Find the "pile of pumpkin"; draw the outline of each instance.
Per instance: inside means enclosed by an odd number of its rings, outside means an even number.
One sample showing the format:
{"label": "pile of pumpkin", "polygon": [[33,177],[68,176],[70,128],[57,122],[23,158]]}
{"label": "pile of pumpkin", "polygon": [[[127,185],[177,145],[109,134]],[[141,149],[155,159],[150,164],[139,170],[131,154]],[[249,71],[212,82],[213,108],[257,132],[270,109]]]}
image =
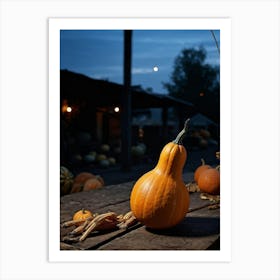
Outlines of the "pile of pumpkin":
{"label": "pile of pumpkin", "polygon": [[[198,167],[197,168],[194,173],[194,181],[187,184],[186,185],[187,188],[190,193],[193,192],[201,192],[200,197],[201,199],[205,200],[209,200],[216,203],[216,205],[211,206],[211,205],[207,208],[211,209],[215,209],[219,208],[220,196],[220,166],[213,167],[205,163],[204,159],[201,159],[202,164]],[[215,156],[219,159],[220,154],[218,151]]]}
{"label": "pile of pumpkin", "polygon": [[218,195],[220,192],[220,174],[219,170],[220,166],[213,167],[205,163],[204,159],[201,159],[202,164],[195,170],[194,176],[194,180],[200,190],[201,191],[210,194],[214,195]]}
{"label": "pile of pumpkin", "polygon": [[201,129],[197,129],[193,130],[190,134],[191,140],[192,138],[192,143],[196,146],[203,149],[207,148],[210,143],[217,145],[217,142],[212,138],[211,134],[208,129],[202,128]]}
{"label": "pile of pumpkin", "polygon": [[118,154],[117,150],[113,152],[112,153],[110,145],[106,144],[102,144],[98,150],[98,151],[93,150],[89,150],[85,155],[75,154],[73,156],[73,162],[78,163],[80,163],[79,164],[83,162],[87,164],[94,164],[98,166],[103,168],[107,168],[115,165],[117,161],[115,157],[111,156],[115,153]]}
{"label": "pile of pumpkin", "polygon": [[61,196],[72,193],[75,193],[83,191],[88,191],[96,189],[103,187],[105,183],[102,177],[98,175],[95,175],[89,172],[81,172],[74,176],[72,172],[67,168],[61,165],[60,170],[60,192]]}

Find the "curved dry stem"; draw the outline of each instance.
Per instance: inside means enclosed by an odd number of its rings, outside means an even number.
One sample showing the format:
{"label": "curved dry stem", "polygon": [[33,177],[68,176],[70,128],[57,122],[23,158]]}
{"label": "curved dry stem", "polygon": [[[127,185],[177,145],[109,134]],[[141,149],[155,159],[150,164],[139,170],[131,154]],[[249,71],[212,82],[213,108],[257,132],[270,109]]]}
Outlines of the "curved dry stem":
{"label": "curved dry stem", "polygon": [[184,126],[184,128],[180,131],[176,138],[173,142],[173,143],[181,145],[182,143],[183,138],[186,136],[188,128],[188,123],[189,125],[190,118],[189,118],[185,121]]}

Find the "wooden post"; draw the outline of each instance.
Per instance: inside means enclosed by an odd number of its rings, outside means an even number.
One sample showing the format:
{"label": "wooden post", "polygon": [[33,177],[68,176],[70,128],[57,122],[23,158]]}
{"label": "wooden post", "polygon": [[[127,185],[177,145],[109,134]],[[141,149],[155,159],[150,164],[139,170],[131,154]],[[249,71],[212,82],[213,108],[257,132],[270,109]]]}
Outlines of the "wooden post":
{"label": "wooden post", "polygon": [[164,146],[167,142],[168,132],[168,109],[167,105],[164,105],[162,108],[161,116],[162,122],[162,136],[163,144]]}
{"label": "wooden post", "polygon": [[121,165],[123,171],[129,171],[131,166],[131,64],[132,34],[132,30],[125,30],[124,33],[124,90],[122,91],[121,104]]}

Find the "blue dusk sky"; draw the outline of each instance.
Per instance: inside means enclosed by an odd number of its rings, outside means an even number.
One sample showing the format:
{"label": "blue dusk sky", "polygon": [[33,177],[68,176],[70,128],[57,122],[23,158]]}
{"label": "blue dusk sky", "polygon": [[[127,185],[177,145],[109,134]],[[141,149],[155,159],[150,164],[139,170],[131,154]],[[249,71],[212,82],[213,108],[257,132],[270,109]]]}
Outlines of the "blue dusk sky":
{"label": "blue dusk sky", "polygon": [[[169,82],[173,68],[175,59],[184,48],[198,48],[203,45],[207,53],[206,63],[219,66],[220,62],[219,54],[213,37],[210,30],[133,30],[132,41],[132,85],[140,85],[144,88],[152,88],[154,93],[168,93],[161,83],[165,82]],[[123,83],[123,30],[61,30],[60,35],[60,68],[79,73],[97,79],[106,79],[112,82]],[[220,46],[220,31],[215,29],[214,34]],[[154,67],[158,67],[158,71],[154,71]]]}

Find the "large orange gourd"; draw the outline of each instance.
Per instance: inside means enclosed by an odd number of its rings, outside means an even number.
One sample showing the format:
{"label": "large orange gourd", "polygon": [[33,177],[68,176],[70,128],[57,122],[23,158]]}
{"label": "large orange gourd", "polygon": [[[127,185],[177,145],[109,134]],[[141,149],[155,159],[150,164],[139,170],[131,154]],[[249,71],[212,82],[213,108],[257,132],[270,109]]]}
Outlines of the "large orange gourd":
{"label": "large orange gourd", "polygon": [[157,229],[163,229],[173,227],[182,221],[186,215],[189,207],[189,194],[183,181],[182,174],[183,169],[187,156],[186,150],[182,144],[182,140],[187,132],[188,119],[185,123],[184,129],[180,132],[174,141],[165,145],[161,152],[158,163],[155,168],[142,176],[138,180],[135,184],[131,192],[130,203],[131,210],[138,221],[150,228]]}

